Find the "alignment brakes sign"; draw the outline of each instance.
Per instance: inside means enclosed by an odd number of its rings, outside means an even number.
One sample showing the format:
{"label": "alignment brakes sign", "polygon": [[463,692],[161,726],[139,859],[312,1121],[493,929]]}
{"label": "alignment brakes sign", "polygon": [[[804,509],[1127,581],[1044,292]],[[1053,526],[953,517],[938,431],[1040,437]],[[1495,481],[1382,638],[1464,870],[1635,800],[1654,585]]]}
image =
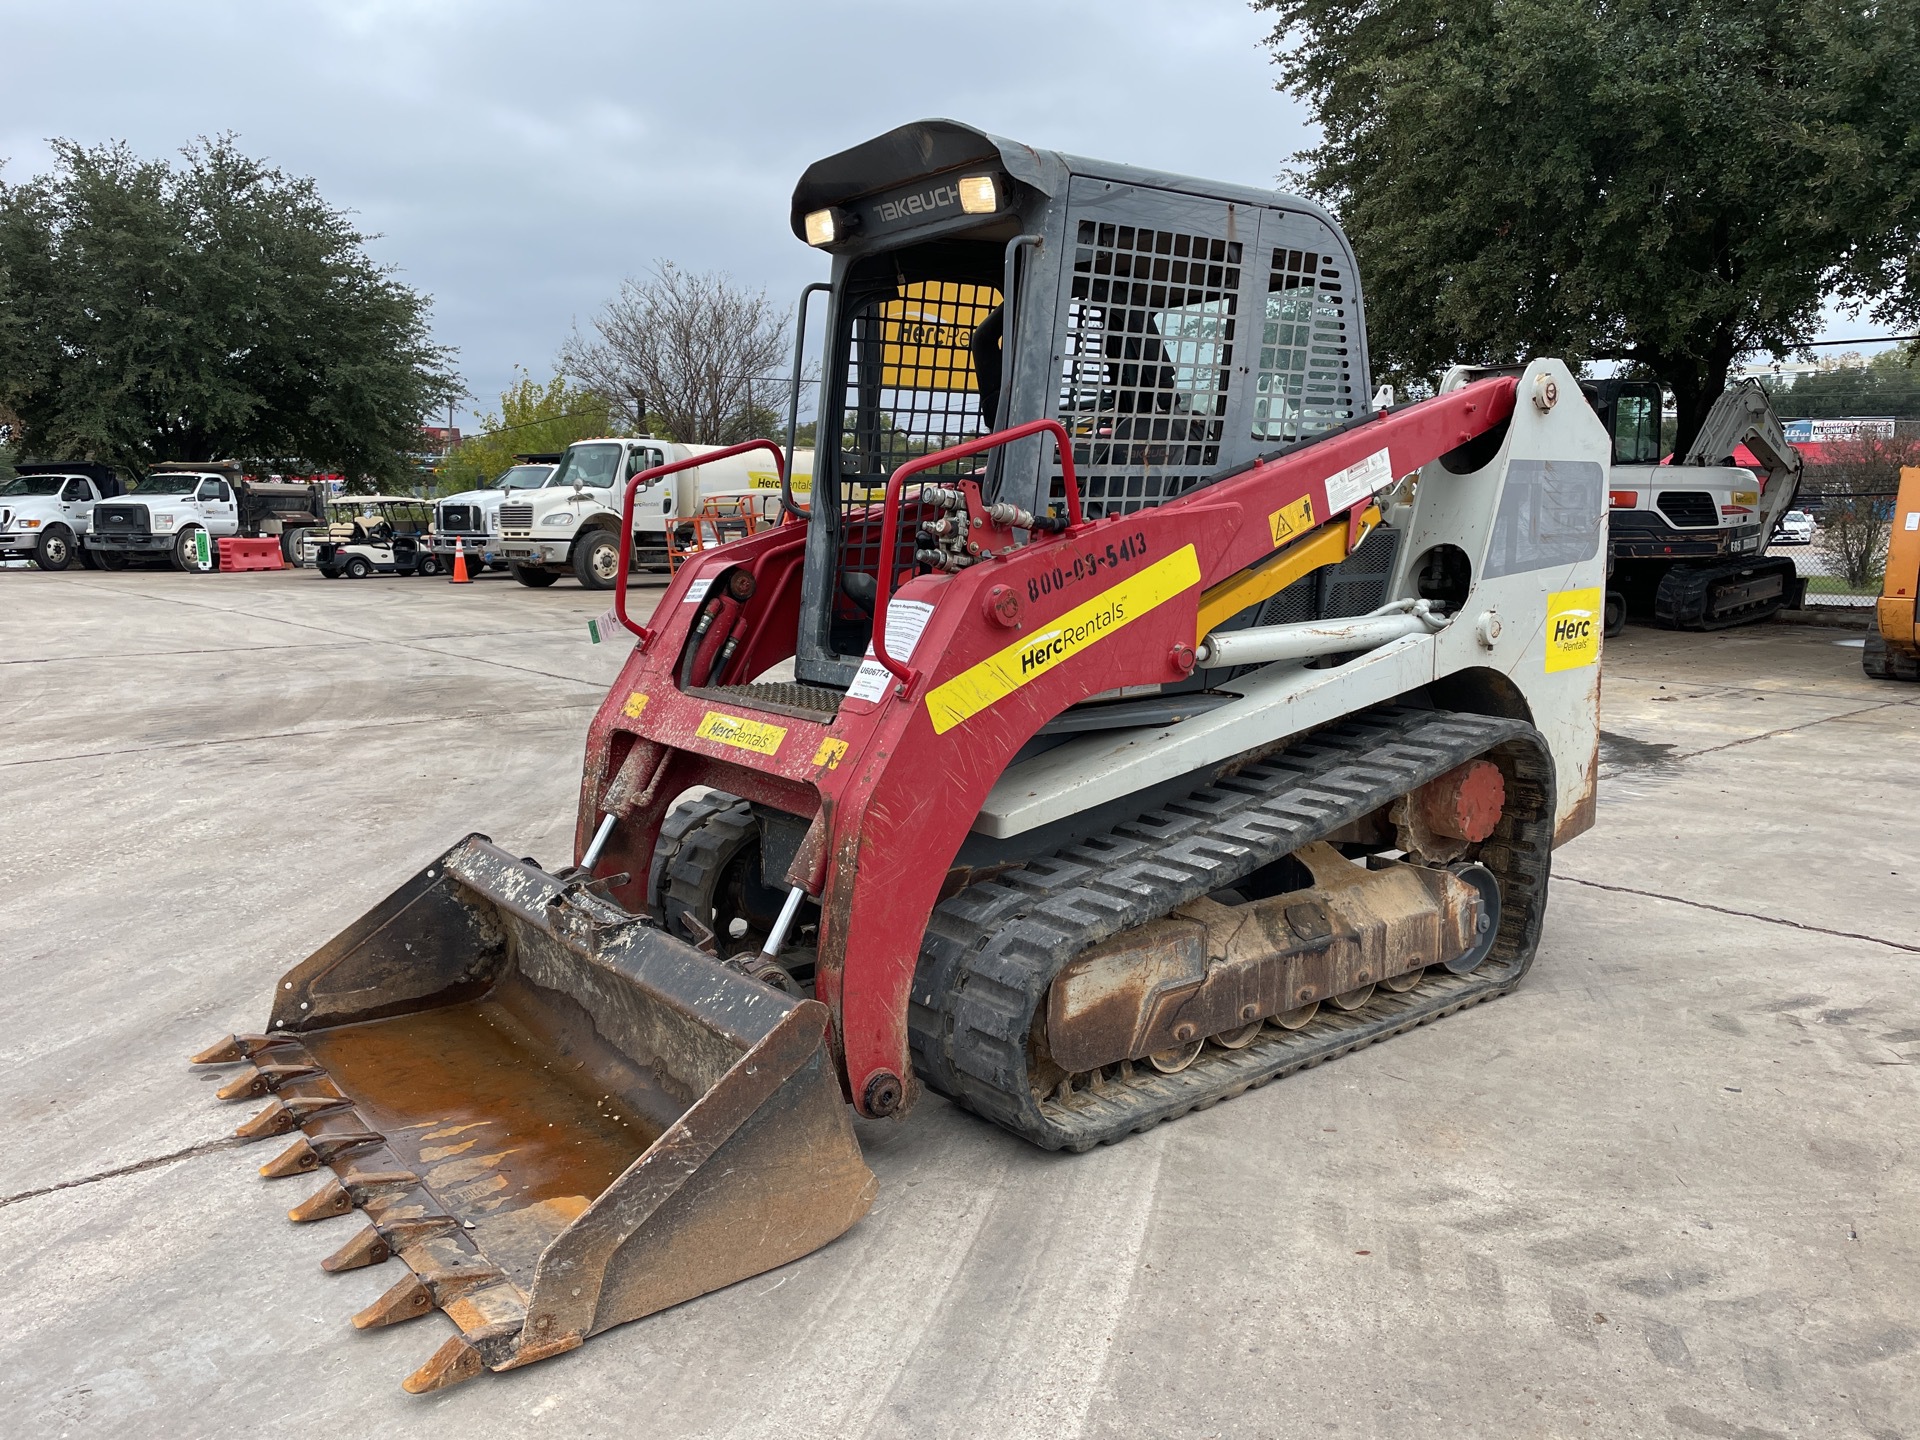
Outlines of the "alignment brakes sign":
{"label": "alignment brakes sign", "polygon": [[1548,598],[1544,670],[1548,673],[1590,665],[1598,659],[1600,646],[1602,593],[1598,588],[1551,592]]}
{"label": "alignment brakes sign", "polygon": [[1112,635],[1174,597],[1199,584],[1201,578],[1194,547],[1189,545],[1109,588],[930,691],[925,702],[936,733],[944,734],[1048,671]]}

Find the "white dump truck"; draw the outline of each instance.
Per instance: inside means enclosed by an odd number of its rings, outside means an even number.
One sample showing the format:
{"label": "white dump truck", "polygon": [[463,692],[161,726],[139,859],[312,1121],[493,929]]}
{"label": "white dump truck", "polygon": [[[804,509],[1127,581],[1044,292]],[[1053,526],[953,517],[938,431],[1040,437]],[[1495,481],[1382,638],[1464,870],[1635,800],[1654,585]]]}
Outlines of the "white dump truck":
{"label": "white dump truck", "polygon": [[123,486],[110,467],[88,462],[51,462],[18,465],[15,478],[0,484],[0,559],[31,559],[41,570],[61,571],[77,560],[92,569],[91,559],[82,546],[97,502],[119,495]]}
{"label": "white dump truck", "polygon": [[[517,581],[541,588],[570,572],[591,590],[612,588],[623,564],[620,519],[626,481],[644,471],[679,460],[696,458],[725,447],[677,444],[644,436],[581,440],[569,446],[555,472],[540,489],[504,497],[500,509],[500,549]],[[770,456],[760,451],[704,464],[646,483],[636,495],[632,530],[624,563],[642,568],[667,569],[669,532],[676,528],[690,540],[693,523],[707,502],[751,499],[769,521],[779,518],[780,484]],[[796,502],[805,505],[811,489],[812,451],[795,451],[793,489]]]}
{"label": "white dump truck", "polygon": [[327,488],[323,483],[253,479],[234,461],[202,463],[169,462],[158,465],[126,495],[97,503],[83,543],[91,556],[106,568],[120,568],[132,557],[164,558],[179,570],[201,575],[217,568],[215,541],[222,537],[273,538],[280,542],[283,556],[298,546],[305,531],[326,521]]}

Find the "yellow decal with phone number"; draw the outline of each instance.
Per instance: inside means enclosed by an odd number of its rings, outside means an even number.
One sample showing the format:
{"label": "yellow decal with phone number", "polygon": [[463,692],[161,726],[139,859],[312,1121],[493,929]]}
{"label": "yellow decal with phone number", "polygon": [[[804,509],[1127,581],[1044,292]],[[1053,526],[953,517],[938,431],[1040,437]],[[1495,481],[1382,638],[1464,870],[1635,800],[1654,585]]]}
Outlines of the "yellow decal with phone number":
{"label": "yellow decal with phone number", "polygon": [[1201,578],[1194,546],[1189,545],[1107,589],[930,691],[925,702],[936,733],[942,734],[1199,583]]}
{"label": "yellow decal with phone number", "polygon": [[1602,591],[1598,588],[1552,592],[1548,598],[1544,669],[1549,673],[1594,664],[1599,657],[1602,623]]}

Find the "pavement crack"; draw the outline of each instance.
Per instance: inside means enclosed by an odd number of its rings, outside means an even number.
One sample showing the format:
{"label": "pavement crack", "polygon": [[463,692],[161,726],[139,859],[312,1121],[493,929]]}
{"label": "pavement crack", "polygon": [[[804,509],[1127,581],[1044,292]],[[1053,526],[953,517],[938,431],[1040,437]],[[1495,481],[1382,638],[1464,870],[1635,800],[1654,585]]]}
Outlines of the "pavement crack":
{"label": "pavement crack", "polygon": [[1859,932],[1851,932],[1802,922],[1782,917],[1742,910],[1669,894],[1620,885],[1604,883],[1557,873],[1551,879],[1605,891],[1632,895],[1675,903],[1738,918],[1743,918],[1829,936],[1859,940],[1910,953],[1920,954],[1920,946],[1891,940]]}
{"label": "pavement crack", "polygon": [[1876,702],[1856,709],[1800,723],[1783,726],[1754,735],[1691,751],[1682,752],[1670,757],[1675,760],[1689,759],[1759,742],[1797,731],[1803,730],[1887,708],[1908,703],[1904,700],[1897,699]]}
{"label": "pavement crack", "polygon": [[238,1148],[251,1142],[238,1136],[225,1136],[164,1155],[153,1157],[81,1177],[0,1197],[0,1208],[71,1189],[143,1172],[202,1155]]}

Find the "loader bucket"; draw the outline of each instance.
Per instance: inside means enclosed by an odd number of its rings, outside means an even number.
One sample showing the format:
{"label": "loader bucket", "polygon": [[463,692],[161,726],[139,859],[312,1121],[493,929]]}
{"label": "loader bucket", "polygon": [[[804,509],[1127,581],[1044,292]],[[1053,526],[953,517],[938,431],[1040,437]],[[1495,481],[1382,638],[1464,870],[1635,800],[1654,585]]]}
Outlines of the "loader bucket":
{"label": "loader bucket", "polygon": [[364,1329],[442,1309],[460,1329],[404,1385],[418,1393],[565,1352],[597,1333],[789,1262],[837,1238],[866,1212],[874,1195],[826,1045],[827,1010],[759,983],[640,920],[586,887],[513,858],[476,834],[453,848],[279,981],[266,1034],[229,1037],[194,1058],[196,1063],[243,1065],[218,1092],[223,1100],[268,1097],[267,1107],[238,1128],[242,1137],[296,1136],[262,1175],[326,1174],[322,1189],[289,1211],[297,1223],[361,1210],[368,1222],[321,1265],[333,1271],[401,1258],[407,1274],[353,1322]]}

